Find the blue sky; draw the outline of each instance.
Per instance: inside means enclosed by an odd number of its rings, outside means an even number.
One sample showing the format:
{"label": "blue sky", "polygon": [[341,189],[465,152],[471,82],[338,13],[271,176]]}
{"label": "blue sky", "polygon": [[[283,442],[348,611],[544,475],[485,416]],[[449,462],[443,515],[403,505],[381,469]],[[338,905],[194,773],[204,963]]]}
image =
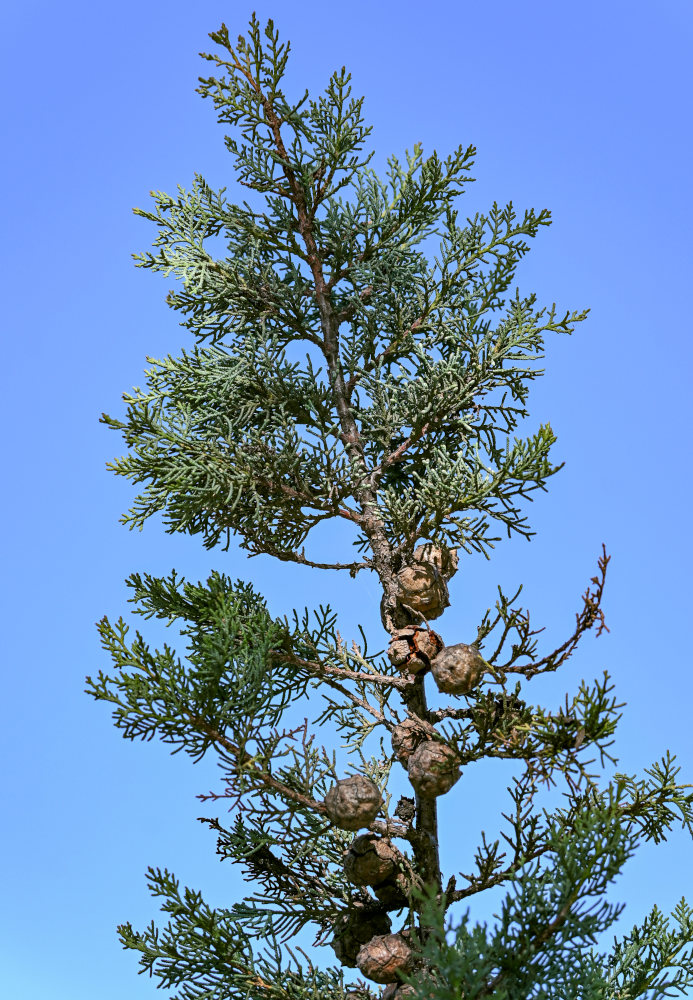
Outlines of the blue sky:
{"label": "blue sky", "polygon": [[[611,634],[585,647],[543,692],[549,702],[608,668],[626,705],[617,743],[621,770],[638,772],[671,748],[692,780],[690,611],[690,472],[691,60],[693,13],[687,2],[460,2],[240,3],[122,2],[116,5],[24,3],[4,12],[3,55],[4,330],[1,404],[4,410],[4,658],[2,880],[0,951],[3,985],[13,1000],[112,1000],[153,998],[154,982],[135,975],[136,959],[119,948],[114,927],[126,919],[141,928],[158,914],[143,881],[147,865],[166,866],[220,907],[240,898],[245,887],[237,872],[218,863],[213,836],[194,819],[204,811],[195,797],[218,783],[212,762],[194,766],[156,744],[126,744],[110,724],[108,709],[83,695],[84,675],[106,667],[92,622],[127,609],[123,579],[134,570],[204,577],[213,566],[253,581],[277,615],[327,599],[342,610],[346,635],[361,621],[377,636],[376,587],[231,553],[204,553],[195,539],[171,538],[152,522],[140,535],[117,524],[132,491],[104,470],[121,442],[98,423],[99,412],[119,413],[121,393],[140,381],[146,356],[178,351],[187,341],[163,301],[167,284],[133,268],[130,253],[148,246],[153,231],[130,210],[147,204],[149,189],[190,185],[194,171],[237,192],[211,108],[194,93],[207,33],[225,19],[233,35],[243,32],[253,8],[294,43],[290,77],[297,91],[319,92],[333,70],[346,63],[372,125],[376,166],[418,141],[444,155],[461,142],[477,145],[476,183],[460,206],[462,216],[512,198],[517,206],[550,207],[555,225],[541,233],[518,281],[544,301],[593,310],[574,336],[549,343],[546,376],[533,392],[532,414],[553,424],[565,468],[531,509],[536,539],[501,544],[491,563],[466,559],[452,585],[453,606],[440,621],[442,631],[460,641],[493,597],[496,583],[524,583],[527,601],[552,638],[564,637],[604,541],[612,557],[605,607]],[[668,912],[684,891],[693,899],[692,844],[680,835],[632,860],[613,896],[627,901],[624,930],[657,903]],[[494,831],[504,775],[490,772],[461,782],[442,808],[443,854],[448,872],[464,869],[480,828]]]}

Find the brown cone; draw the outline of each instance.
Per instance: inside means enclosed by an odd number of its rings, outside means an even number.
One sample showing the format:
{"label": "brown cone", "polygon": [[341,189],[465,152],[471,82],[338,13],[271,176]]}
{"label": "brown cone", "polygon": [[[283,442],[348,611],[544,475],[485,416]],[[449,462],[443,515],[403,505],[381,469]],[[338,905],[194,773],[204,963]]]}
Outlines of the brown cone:
{"label": "brown cone", "polygon": [[401,796],[398,802],[395,811],[395,816],[401,819],[405,822],[410,822],[416,814],[416,804],[414,798],[406,796]]}
{"label": "brown cone", "polygon": [[381,996],[380,1000],[409,1000],[417,995],[414,987],[410,985],[393,983],[386,987]]}
{"label": "brown cone", "polygon": [[370,825],[382,807],[382,797],[377,785],[370,779],[362,775],[355,775],[339,781],[329,789],[324,801],[327,816],[334,824],[342,829],[354,831]]}
{"label": "brown cone", "polygon": [[417,547],[413,554],[415,561],[432,565],[447,582],[457,571],[459,559],[457,549],[451,549],[428,541]]}
{"label": "brown cone", "polygon": [[450,748],[437,741],[427,741],[419,745],[409,758],[408,767],[408,775],[413,786],[419,794],[425,797],[435,797],[446,793],[456,783],[460,776],[460,768],[455,754]]}
{"label": "brown cone", "polygon": [[344,867],[345,874],[349,882],[355,885],[364,886],[377,886],[394,876],[397,870],[397,861],[399,853],[389,840],[371,833],[357,836],[352,843],[346,853]]}
{"label": "brown cone", "polygon": [[357,955],[362,946],[377,935],[387,934],[391,927],[390,919],[385,912],[377,910],[367,910],[362,907],[358,907],[351,910],[342,912],[335,921],[334,928],[335,935],[331,944],[337,958],[344,966],[355,968]]}
{"label": "brown cone", "polygon": [[398,590],[397,599],[399,604],[407,606],[427,620],[439,617],[450,603],[447,583],[457,570],[458,564],[457,550],[433,543],[427,542],[417,547],[410,563],[401,569],[397,575]]}
{"label": "brown cone", "polygon": [[411,755],[421,742],[427,738],[426,730],[418,720],[407,718],[393,729],[391,735],[393,752],[398,759],[406,765]]}
{"label": "brown cone", "polygon": [[410,626],[405,628],[398,629],[392,636],[388,649],[388,656],[392,663],[403,671],[412,674],[416,674],[429,667],[431,662],[444,646],[441,637],[433,631],[420,626]]}
{"label": "brown cone", "polygon": [[446,693],[461,694],[468,694],[480,681],[486,669],[486,664],[476,648],[472,645],[461,643],[446,647],[435,658],[431,666],[433,676],[439,690]]}
{"label": "brown cone", "polygon": [[410,971],[412,964],[413,954],[409,945],[401,934],[387,934],[374,937],[359,950],[356,961],[359,969],[366,977],[377,983],[385,984],[398,982],[399,973]]}
{"label": "brown cone", "polygon": [[445,581],[434,566],[428,563],[414,563],[400,570],[397,575],[397,600],[400,605],[405,605],[425,619],[430,620],[439,617],[450,603],[447,585]]}
{"label": "brown cone", "polygon": [[398,872],[393,878],[376,886],[373,890],[378,900],[386,910],[397,910],[401,909],[408,904],[408,894],[410,886],[407,878],[402,872]]}

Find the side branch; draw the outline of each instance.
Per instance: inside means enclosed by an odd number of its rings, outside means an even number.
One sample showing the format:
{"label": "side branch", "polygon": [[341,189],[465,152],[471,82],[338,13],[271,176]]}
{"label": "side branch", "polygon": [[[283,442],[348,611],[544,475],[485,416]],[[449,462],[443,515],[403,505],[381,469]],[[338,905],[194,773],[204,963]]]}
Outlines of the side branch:
{"label": "side branch", "polygon": [[385,348],[366,364],[363,365],[363,372],[355,372],[349,379],[346,384],[346,390],[349,395],[358,383],[362,373],[367,371],[371,371],[388,358],[404,340],[422,326],[430,311],[428,310],[415,320],[404,330],[399,333]]}
{"label": "side branch", "polygon": [[410,689],[412,681],[404,677],[398,677],[362,671],[355,671],[322,663],[318,661],[307,660],[296,655],[283,652],[277,656],[284,660],[287,660],[317,675],[332,675],[347,680],[367,681],[379,685],[392,687],[402,690]]}
{"label": "side branch", "polygon": [[[252,776],[286,800],[290,801],[324,815],[326,810],[324,803],[315,800],[310,797],[299,792],[277,779],[267,771],[252,771]],[[190,720],[197,729],[237,760],[241,755],[240,748],[200,716],[190,716]]]}
{"label": "side branch", "polygon": [[305,505],[321,512],[324,516],[319,519],[323,520],[336,515],[359,525],[363,524],[366,518],[346,507],[335,506],[327,508],[319,502],[317,498],[308,493],[301,492],[285,484],[255,473],[254,478],[256,482],[271,490],[279,491],[292,499],[299,500]]}
{"label": "side branch", "polygon": [[369,560],[347,563],[324,563],[313,561],[305,556],[305,547],[299,552],[270,547],[265,543],[262,548],[250,553],[250,557],[262,554],[269,554],[280,560],[293,562],[313,568],[335,570],[348,570],[351,576],[355,577],[361,569],[372,569],[372,565]]}
{"label": "side branch", "polygon": [[[576,615],[576,625],[572,634],[564,643],[549,654],[528,664],[519,665],[511,661],[504,665],[499,665],[495,668],[502,673],[520,673],[529,679],[538,674],[557,670],[571,656],[584,633],[597,624],[596,638],[601,636],[604,631],[609,631],[601,604],[603,597],[607,567],[611,557],[606,554],[606,547],[602,544],[602,553],[598,561],[599,573],[592,578],[583,596],[583,607]],[[525,635],[534,634],[529,632],[529,619],[525,617]]]}
{"label": "side branch", "polygon": [[377,709],[372,706],[365,698],[361,698],[350,691],[342,684],[329,675],[324,677],[324,681],[330,688],[339,692],[352,702],[356,706],[362,708],[374,717],[380,723],[387,724],[384,715]]}
{"label": "side branch", "polygon": [[[561,928],[570,914],[576,899],[571,897],[563,904],[555,917],[540,930],[535,932],[526,946],[526,957],[534,956]],[[476,1000],[482,1000],[482,998],[495,996],[498,988],[512,971],[512,966],[507,966],[502,968],[489,982],[476,993]]]}
{"label": "side branch", "polygon": [[413,433],[409,436],[393,451],[383,458],[382,462],[371,471],[370,480],[374,486],[378,483],[382,475],[387,469],[401,460],[412,445],[417,443],[424,438],[432,426],[432,421],[427,421],[417,433]]}
{"label": "side branch", "polygon": [[[320,897],[324,897],[326,888],[324,883],[304,872],[297,876],[291,868],[280,858],[275,855],[265,843],[248,854],[243,861],[251,876],[266,885],[271,882],[289,897],[297,901],[302,899],[308,887]],[[204,823],[220,834],[220,844],[223,837],[228,836],[228,832],[216,818],[198,817],[199,821]]]}

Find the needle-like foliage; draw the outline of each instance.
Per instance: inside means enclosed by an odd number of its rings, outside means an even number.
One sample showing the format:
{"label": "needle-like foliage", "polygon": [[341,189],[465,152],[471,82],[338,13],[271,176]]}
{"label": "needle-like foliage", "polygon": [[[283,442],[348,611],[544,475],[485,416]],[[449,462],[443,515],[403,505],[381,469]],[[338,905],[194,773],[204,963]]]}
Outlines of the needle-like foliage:
{"label": "needle-like foliage", "polygon": [[[693,797],[668,753],[641,778],[614,773],[613,739],[622,708],[608,675],[580,684],[553,708],[531,703],[531,679],[560,669],[588,630],[605,630],[602,601],[608,558],[603,550],[568,639],[545,651],[527,610],[502,590],[472,636],[437,637],[428,624],[450,603],[447,585],[461,557],[490,551],[503,534],[531,536],[525,505],[556,471],[550,425],[520,432],[548,333],[570,333],[586,313],[543,306],[513,286],[517,267],[551,214],[497,205],[463,221],[457,208],[473,167],[474,147],[426,157],[418,143],[402,160],[391,156],[384,180],[371,169],[362,99],[354,99],[345,69],[333,74],[322,97],[293,99],[282,89],[290,46],[252,17],[248,35],[233,43],[225,26],[212,34],[214,75],[200,80],[200,93],[214,105],[239,182],[253,201],[235,205],[198,175],[189,191],[153,192],[153,208],[136,212],[157,227],[153,249],[137,256],[138,265],[177,279],[167,299],[194,341],[180,356],[151,360],[144,385],[125,396],[125,415],[103,421],[121,432],[128,450],[111,467],[142,489],[124,520],[133,528],[160,513],[169,531],[199,534],[207,548],[236,539],[245,550],[310,567],[376,575],[382,592],[381,615],[389,656],[340,636],[338,612],[324,605],[274,618],[252,585],[215,572],[204,582],[134,573],[128,581],[137,615],[173,626],[186,649],[154,648],[123,619],[98,625],[115,672],[88,678],[88,692],[110,705],[125,739],[159,739],[199,760],[211,752],[222,766],[222,788],[200,798],[231,807],[231,821],[206,816],[221,858],[240,865],[254,889],[246,899],[215,910],[167,871],[150,869],[149,882],[168,923],[137,932],[128,923],[119,928],[123,945],[140,953],[141,966],[178,1000],[336,1000],[377,997],[440,1000],[629,1000],[679,995],[693,984],[693,917],[682,900],[670,921],[655,908],[645,922],[604,951],[604,938],[623,908],[607,900],[608,888],[642,841],[661,842],[675,825],[693,828]],[[509,760],[515,768],[497,837],[487,838],[446,878],[439,859],[437,805],[462,770],[487,757]],[[354,548],[320,560],[309,555],[318,524],[346,521]],[[505,887],[494,925],[473,923],[470,910],[451,923],[450,906]],[[317,745],[311,727],[333,725],[355,762],[345,774],[335,752]],[[315,946],[333,944],[338,963],[316,962],[294,944],[306,925],[317,931]],[[317,692],[323,697],[318,717],[290,727],[285,714]],[[413,790],[394,804],[388,790],[392,768],[403,765]],[[428,708],[426,683],[453,699],[441,708]],[[563,804],[549,809],[542,795],[559,786]],[[358,969],[362,978],[346,983],[344,969]]]}

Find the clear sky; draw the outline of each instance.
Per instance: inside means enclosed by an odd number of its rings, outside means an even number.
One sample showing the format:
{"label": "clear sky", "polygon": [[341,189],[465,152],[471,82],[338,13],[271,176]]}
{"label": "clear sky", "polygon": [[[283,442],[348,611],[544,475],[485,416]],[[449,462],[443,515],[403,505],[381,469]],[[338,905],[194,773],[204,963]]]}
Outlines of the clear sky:
{"label": "clear sky", "polygon": [[[148,190],[190,185],[194,171],[237,193],[211,107],[194,93],[207,33],[225,19],[233,35],[244,31],[253,6],[243,2],[73,3],[26,2],[9,6],[3,16],[3,329],[2,381],[5,550],[2,603],[4,614],[0,948],[2,994],[17,1000],[145,1000],[154,996],[154,982],[136,975],[136,958],[120,950],[114,926],[127,919],[140,928],[159,914],[143,880],[147,865],[166,866],[220,907],[241,898],[245,887],[238,873],[216,859],[214,836],[195,820],[207,810],[194,797],[218,784],[212,762],[194,766],[156,744],[126,744],[112,727],[108,709],[83,695],[84,675],[106,667],[92,622],[126,610],[125,575],[136,570],[165,573],[172,567],[196,580],[216,567],[255,582],[276,614],[327,600],[341,609],[346,635],[361,621],[378,638],[376,586],[231,553],[204,553],[195,539],[171,538],[154,522],[138,535],[117,524],[133,491],[104,470],[121,441],[97,423],[100,412],[120,413],[120,394],[139,382],[146,356],[176,352],[188,342],[164,302],[167,283],[133,268],[130,253],[148,246],[154,230],[130,210],[148,203]],[[532,395],[534,420],[551,420],[566,467],[531,509],[536,539],[501,544],[492,563],[466,558],[452,585],[453,606],[440,621],[443,634],[459,642],[494,596],[495,583],[524,584],[528,603],[553,639],[564,638],[604,541],[612,557],[605,607],[611,634],[586,646],[544,693],[550,702],[608,668],[626,705],[617,743],[621,770],[641,771],[670,747],[693,781],[691,718],[690,340],[691,208],[691,61],[693,10],[687,0],[558,2],[551,0],[291,2],[260,2],[254,8],[294,42],[290,76],[297,92],[319,92],[333,70],[346,63],[374,130],[375,165],[419,141],[444,155],[461,142],[478,146],[476,178],[460,214],[472,214],[498,200],[553,210],[554,226],[543,231],[519,275],[520,287],[568,308],[592,307],[576,335],[549,343],[547,374]],[[667,913],[684,891],[693,901],[693,846],[679,835],[633,859],[613,895],[628,902],[624,930],[658,903]],[[441,808],[447,873],[465,869],[479,829],[493,833],[505,776],[491,772],[462,781]]]}

